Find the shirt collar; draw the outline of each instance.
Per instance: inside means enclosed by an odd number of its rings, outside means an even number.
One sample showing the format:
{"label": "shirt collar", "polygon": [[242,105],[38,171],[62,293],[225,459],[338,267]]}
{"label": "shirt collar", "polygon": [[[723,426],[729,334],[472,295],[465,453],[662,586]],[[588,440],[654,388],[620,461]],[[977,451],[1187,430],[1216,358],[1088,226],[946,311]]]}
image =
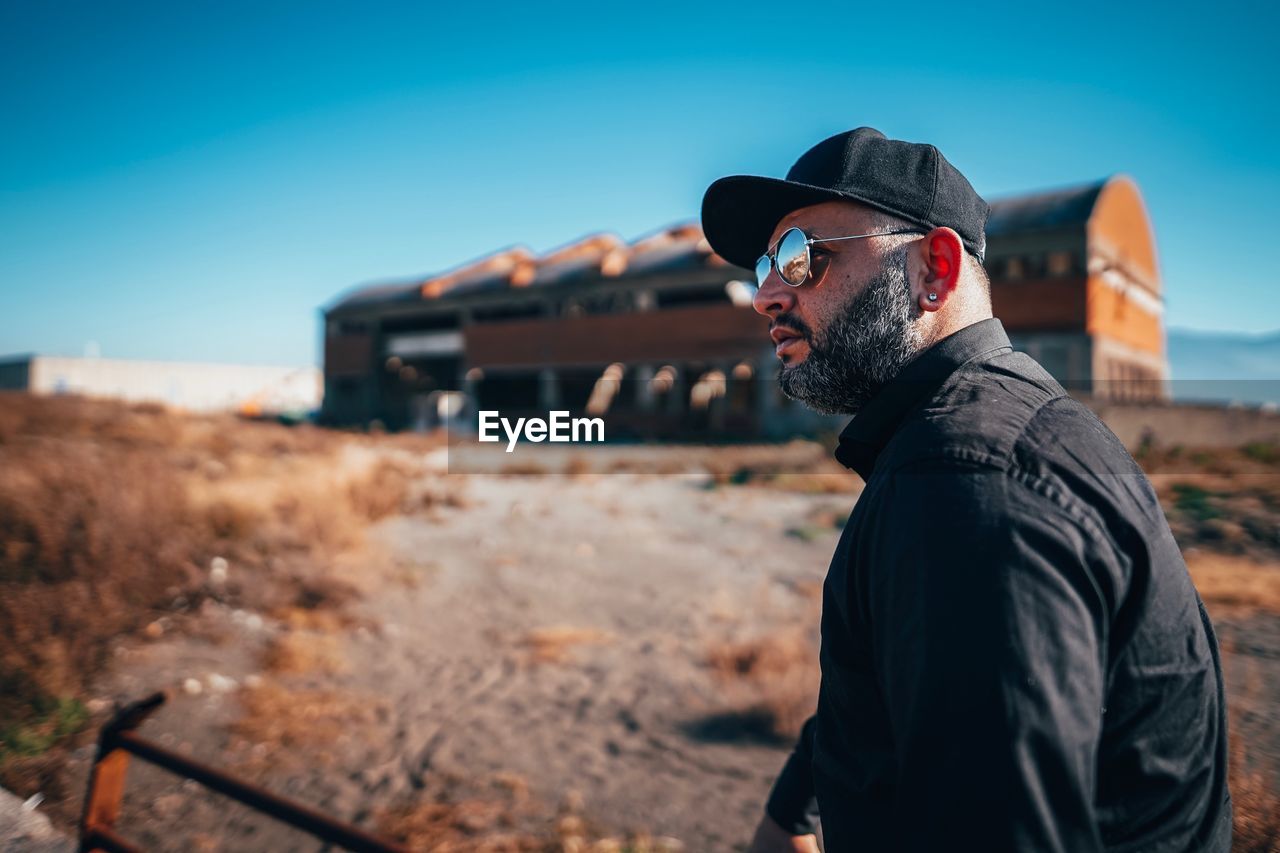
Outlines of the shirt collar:
{"label": "shirt collar", "polygon": [[1000,321],[992,317],[970,325],[950,335],[932,346],[909,363],[859,411],[840,435],[835,455],[841,464],[856,471],[864,480],[868,480],[877,458],[907,414],[933,392],[960,366],[972,360],[1003,350],[1011,350],[1010,341]]}

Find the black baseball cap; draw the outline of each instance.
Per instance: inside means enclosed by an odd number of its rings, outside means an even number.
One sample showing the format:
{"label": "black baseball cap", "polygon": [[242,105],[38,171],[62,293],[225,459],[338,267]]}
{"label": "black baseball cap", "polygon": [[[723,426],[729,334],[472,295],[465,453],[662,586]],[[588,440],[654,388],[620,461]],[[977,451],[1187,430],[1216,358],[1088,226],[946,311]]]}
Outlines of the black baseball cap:
{"label": "black baseball cap", "polygon": [[706,238],[715,252],[733,264],[750,269],[765,251],[772,231],[785,215],[800,208],[832,200],[847,200],[862,203],[923,227],[950,227],[959,234],[967,251],[982,261],[985,251],[985,226],[990,208],[965,177],[933,145],[893,140],[874,128],[862,127],[827,138],[804,153],[783,179],[742,175],[719,178],[705,191],[702,207],[702,224]]}

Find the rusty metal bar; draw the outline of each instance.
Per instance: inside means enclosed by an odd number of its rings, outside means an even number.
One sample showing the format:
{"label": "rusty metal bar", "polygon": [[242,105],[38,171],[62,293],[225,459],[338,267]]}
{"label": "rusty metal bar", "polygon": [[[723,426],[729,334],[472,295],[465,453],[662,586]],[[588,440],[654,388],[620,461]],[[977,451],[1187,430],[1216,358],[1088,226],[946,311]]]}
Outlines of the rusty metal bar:
{"label": "rusty metal bar", "polygon": [[114,833],[112,827],[118,815],[124,787],[124,775],[130,754],[182,777],[193,779],[208,788],[327,842],[361,853],[406,853],[404,848],[329,817],[317,810],[280,796],[139,737],[133,730],[167,699],[162,692],[122,709],[102,730],[81,825],[81,853],[100,849],[112,853],[138,853],[138,849]]}
{"label": "rusty metal bar", "polygon": [[80,853],[96,850],[131,852],[136,850],[111,831],[119,814],[123,798],[129,758],[128,754],[111,746],[109,741],[118,732],[136,728],[167,699],[164,693],[155,693],[120,710],[100,733],[98,747],[91,773],[81,823]]}
{"label": "rusty metal bar", "polygon": [[130,731],[120,731],[113,736],[115,746],[178,775],[192,779],[211,789],[274,817],[323,840],[356,851],[375,853],[402,853],[403,849],[354,827],[336,820],[314,809],[237,779],[222,771],[200,763],[143,739]]}
{"label": "rusty metal bar", "polygon": [[82,837],[80,849],[84,851],[104,851],[104,853],[143,853],[142,849],[135,846],[118,835],[113,830],[103,827],[93,827]]}

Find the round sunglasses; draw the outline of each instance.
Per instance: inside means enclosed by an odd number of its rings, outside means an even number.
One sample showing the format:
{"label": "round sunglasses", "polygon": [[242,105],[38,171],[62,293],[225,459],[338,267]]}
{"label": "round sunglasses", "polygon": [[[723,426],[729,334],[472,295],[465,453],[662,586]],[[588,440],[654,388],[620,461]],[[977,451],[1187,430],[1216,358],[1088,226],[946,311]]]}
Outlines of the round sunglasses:
{"label": "round sunglasses", "polygon": [[792,227],[763,255],[757,260],[755,269],[758,287],[762,288],[771,270],[776,269],[781,280],[789,286],[798,287],[808,279],[812,270],[811,246],[815,244],[880,236],[891,236],[905,234],[924,234],[929,232],[918,228],[913,228],[840,237],[824,238],[813,238],[797,227]]}

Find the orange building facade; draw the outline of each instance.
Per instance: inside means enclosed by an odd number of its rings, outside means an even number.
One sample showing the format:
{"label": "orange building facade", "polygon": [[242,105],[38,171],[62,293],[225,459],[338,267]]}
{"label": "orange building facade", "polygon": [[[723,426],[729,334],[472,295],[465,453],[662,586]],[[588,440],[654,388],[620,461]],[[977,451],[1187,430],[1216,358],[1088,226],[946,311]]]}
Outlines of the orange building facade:
{"label": "orange building facade", "polygon": [[1162,291],[1151,224],[1139,190],[1131,179],[1121,176],[1083,187],[994,202],[988,226],[987,270],[992,283],[993,312],[1004,322],[1016,347],[1028,352],[1069,388],[1102,399],[1167,399],[1169,373],[1165,342]]}

